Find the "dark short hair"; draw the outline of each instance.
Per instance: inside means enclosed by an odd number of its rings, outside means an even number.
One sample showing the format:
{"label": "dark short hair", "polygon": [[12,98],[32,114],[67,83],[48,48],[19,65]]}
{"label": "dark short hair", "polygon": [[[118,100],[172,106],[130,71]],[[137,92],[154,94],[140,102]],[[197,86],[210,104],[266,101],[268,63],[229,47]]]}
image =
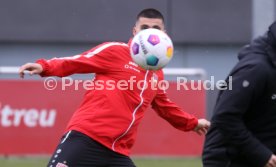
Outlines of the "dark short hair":
{"label": "dark short hair", "polygon": [[148,8],[143,10],[138,14],[136,19],[139,20],[140,17],[151,18],[161,19],[163,22],[164,24],[164,18],[161,12],[156,9],[152,8]]}

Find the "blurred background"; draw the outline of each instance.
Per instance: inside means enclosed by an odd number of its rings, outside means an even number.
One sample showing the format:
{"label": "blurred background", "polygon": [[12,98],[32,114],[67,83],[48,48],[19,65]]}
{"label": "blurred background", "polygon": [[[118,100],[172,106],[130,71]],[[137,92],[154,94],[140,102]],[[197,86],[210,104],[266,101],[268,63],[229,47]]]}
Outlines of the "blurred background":
{"label": "blurred background", "polygon": [[[127,42],[132,36],[132,29],[135,23],[137,13],[146,8],[155,8],[159,10],[164,14],[165,18],[167,32],[173,40],[175,49],[173,60],[169,63],[168,68],[196,68],[203,69],[206,73],[206,79],[210,79],[211,75],[216,80],[224,79],[238,60],[237,53],[242,46],[250,42],[253,38],[264,34],[270,24],[275,20],[276,14],[276,4],[275,0],[201,0],[83,0],[79,1],[75,0],[26,0],[22,1],[18,0],[0,0],[0,67],[14,66],[17,67],[27,62],[33,62],[40,58],[49,59],[53,57],[57,57],[72,56],[88,50],[94,46],[106,41],[118,41]],[[210,118],[216,100],[217,90],[206,90],[203,95],[204,101],[199,103],[204,106],[203,112],[206,117]],[[10,86],[10,81],[15,81],[19,79],[18,75],[10,73],[4,73],[0,71],[0,82]],[[6,87],[0,87],[2,107],[6,98],[12,99],[9,94],[3,93]],[[6,133],[7,127],[0,127],[0,134],[5,131]],[[90,75],[81,75],[82,79],[92,78]],[[38,77],[31,78],[27,76],[27,80],[39,80]],[[196,156],[200,156],[199,152],[190,154]],[[17,96],[22,96],[24,95],[13,92]],[[48,104],[44,104],[46,109]]]}

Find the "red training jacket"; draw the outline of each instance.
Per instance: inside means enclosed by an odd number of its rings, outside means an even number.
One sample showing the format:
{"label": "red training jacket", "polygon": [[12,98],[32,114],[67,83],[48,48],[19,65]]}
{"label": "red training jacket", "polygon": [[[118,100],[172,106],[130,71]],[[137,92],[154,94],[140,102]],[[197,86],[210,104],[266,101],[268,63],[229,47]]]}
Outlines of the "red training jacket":
{"label": "red training jacket", "polygon": [[114,151],[128,156],[135,140],[138,126],[142,119],[145,111],[150,104],[155,111],[163,118],[169,122],[174,127],[183,131],[189,131],[195,128],[198,123],[198,119],[191,115],[183,111],[174,103],[169,100],[164,90],[160,88],[156,87],[160,81],[164,79],[162,70],[157,71],[145,70],[140,67],[132,61],[130,54],[129,45],[125,43],[113,42],[108,42],[97,46],[86,52],[72,57],[54,58],[50,60],[41,59],[37,61],[43,68],[42,76],[57,76],[62,77],[77,73],[95,73],[95,77],[93,81],[94,85],[91,89],[86,92],[82,103],[73,115],[65,131],[75,130],[83,133],[102,144],[108,148]]}

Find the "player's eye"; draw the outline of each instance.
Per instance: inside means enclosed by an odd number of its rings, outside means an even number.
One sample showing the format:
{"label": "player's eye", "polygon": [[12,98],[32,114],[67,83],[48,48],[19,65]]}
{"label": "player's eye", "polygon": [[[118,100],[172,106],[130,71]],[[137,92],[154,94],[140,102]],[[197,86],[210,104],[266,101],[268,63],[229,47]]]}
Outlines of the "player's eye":
{"label": "player's eye", "polygon": [[144,30],[150,28],[148,25],[141,25],[141,30]]}
{"label": "player's eye", "polygon": [[153,26],[154,30],[155,29],[161,30],[161,27],[157,26]]}

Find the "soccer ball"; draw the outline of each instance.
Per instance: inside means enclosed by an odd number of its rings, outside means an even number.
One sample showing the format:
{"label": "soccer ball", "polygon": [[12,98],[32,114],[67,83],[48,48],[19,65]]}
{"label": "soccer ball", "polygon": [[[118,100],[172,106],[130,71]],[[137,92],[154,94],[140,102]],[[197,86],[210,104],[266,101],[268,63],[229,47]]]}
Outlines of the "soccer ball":
{"label": "soccer ball", "polygon": [[169,63],[173,56],[173,44],[169,36],[165,33],[157,29],[145,29],[136,34],[132,40],[131,44],[130,45],[130,50],[131,56],[134,62],[143,68],[147,70],[156,70],[160,69],[164,67]]}

